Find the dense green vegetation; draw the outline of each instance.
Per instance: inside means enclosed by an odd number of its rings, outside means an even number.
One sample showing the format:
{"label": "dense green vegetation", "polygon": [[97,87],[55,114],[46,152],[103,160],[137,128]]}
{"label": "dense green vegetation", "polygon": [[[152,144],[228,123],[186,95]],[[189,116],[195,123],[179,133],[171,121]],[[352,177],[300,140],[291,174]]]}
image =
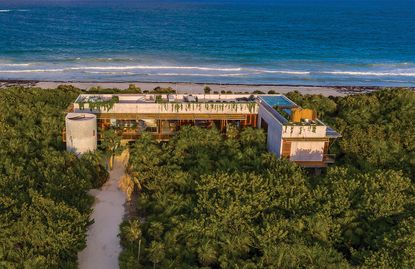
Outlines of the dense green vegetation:
{"label": "dense green vegetation", "polygon": [[316,110],[321,118],[332,126],[343,135],[333,149],[338,156],[338,162],[365,171],[370,171],[376,169],[390,169],[401,170],[415,182],[415,91],[400,89],[390,89],[366,94],[343,97],[330,98],[317,95],[302,95],[297,92],[290,92],[287,96],[298,104],[306,108],[311,108]]}
{"label": "dense green vegetation", "polygon": [[72,87],[63,87],[53,90],[13,87],[0,90],[0,256],[0,268],[76,268],[77,252],[85,247],[86,239],[86,230],[89,223],[90,207],[93,199],[87,195],[87,189],[100,186],[109,175],[102,165],[101,159],[98,154],[85,154],[80,161],[75,155],[65,152],[65,146],[62,141],[62,133],[66,108],[76,98],[80,91]]}
{"label": "dense green vegetation", "polygon": [[337,98],[290,93],[289,97],[303,106],[318,109],[320,116],[344,135],[335,144],[332,150],[339,155],[338,162],[320,176],[313,176],[293,163],[277,159],[264,148],[265,135],[259,130],[247,129],[241,132],[232,128],[225,138],[215,130],[204,130],[193,127],[185,128],[172,140],[166,144],[157,144],[145,136],[135,143],[131,151],[128,171],[139,192],[136,208],[137,215],[121,225],[121,236],[124,250],[120,258],[121,268],[348,268],[415,268],[415,180],[414,176],[415,118],[415,93],[407,90],[385,90],[375,93]]}
{"label": "dense green vegetation", "polygon": [[[142,93],[159,94],[171,94],[176,93],[176,90],[170,87],[165,88],[161,87],[156,87],[152,90],[145,90],[143,91],[138,87],[134,84],[130,84],[128,88],[124,89],[112,88],[104,88],[99,86],[95,87],[92,87],[88,89],[87,93],[92,94],[138,94]],[[69,88],[76,89],[75,87],[66,85],[58,86],[64,90],[65,89]]]}
{"label": "dense green vegetation", "polygon": [[[291,162],[277,159],[266,151],[262,130],[228,128],[226,138],[215,129],[205,130],[194,127],[184,128],[170,143],[158,144],[145,135],[131,147],[128,174],[138,193],[135,216],[121,224],[120,233],[124,249],[119,261],[122,268],[410,268],[415,268],[415,123],[415,92],[393,89],[362,95],[332,98],[314,95],[304,95],[294,92],[287,95],[301,106],[316,109],[321,117],[343,135],[330,150],[337,155],[337,163],[320,176],[314,176]],[[76,268],[76,253],[85,247],[92,198],[87,195],[87,189],[101,186],[108,176],[99,153],[84,154],[81,159],[66,151],[61,136],[66,108],[82,91],[70,86],[62,86],[54,90],[14,87],[0,90],[0,268]],[[120,152],[119,139],[109,131],[101,147],[112,157]],[[94,89],[98,92],[119,93],[117,89]],[[131,86],[128,92],[139,92],[138,88]]]}

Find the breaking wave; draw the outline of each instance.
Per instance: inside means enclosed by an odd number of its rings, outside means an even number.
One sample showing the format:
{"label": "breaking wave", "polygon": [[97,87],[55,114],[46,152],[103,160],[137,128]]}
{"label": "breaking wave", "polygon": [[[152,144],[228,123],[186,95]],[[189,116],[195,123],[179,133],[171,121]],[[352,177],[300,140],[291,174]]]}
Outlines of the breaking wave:
{"label": "breaking wave", "polygon": [[259,70],[259,72],[275,74],[283,74],[300,75],[308,75],[312,72],[306,71],[285,71],[269,70]]}
{"label": "breaking wave", "polygon": [[[14,10],[6,9],[0,9],[0,13],[7,13],[12,11]],[[14,11],[22,12],[26,12],[30,10],[27,9],[18,9]]]}
{"label": "breaking wave", "polygon": [[4,64],[0,63],[0,68],[1,66],[12,67],[16,67],[25,66],[29,66],[32,64],[28,63],[2,63]]}
{"label": "breaking wave", "polygon": [[240,71],[243,69],[241,68],[219,68],[209,67],[187,66],[159,66],[141,65],[138,65],[134,66],[93,66],[75,67],[67,68],[70,70],[132,70],[137,69],[137,70],[141,69],[146,70],[178,69],[185,70],[194,70],[215,71]]}
{"label": "breaking wave", "polygon": [[0,70],[0,73],[32,73],[49,72],[63,72],[66,70],[64,69],[29,69],[25,70]]}
{"label": "breaking wave", "polygon": [[102,74],[106,75],[104,74],[111,75],[136,75],[136,73],[130,72],[119,72],[103,71],[105,72],[99,71],[85,71],[85,73],[92,74]]}
{"label": "breaking wave", "polygon": [[245,76],[248,74],[238,73],[220,74],[215,74],[197,73],[188,74],[184,73],[156,73],[154,74],[148,74],[146,75],[164,76],[188,76],[213,77],[232,77]]}
{"label": "breaking wave", "polygon": [[342,75],[361,76],[406,76],[410,77],[415,76],[415,72],[369,72],[351,71],[329,71],[325,72],[319,72],[325,74],[338,75]]}

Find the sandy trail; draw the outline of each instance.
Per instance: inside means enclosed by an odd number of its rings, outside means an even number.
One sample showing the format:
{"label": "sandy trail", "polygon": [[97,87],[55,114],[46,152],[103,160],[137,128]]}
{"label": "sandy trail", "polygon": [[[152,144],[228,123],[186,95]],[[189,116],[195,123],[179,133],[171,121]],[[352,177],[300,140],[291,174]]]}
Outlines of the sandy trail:
{"label": "sandy trail", "polygon": [[91,217],[96,222],[90,226],[88,230],[87,241],[87,247],[78,254],[79,269],[112,269],[119,268],[118,263],[118,257],[121,251],[121,248],[118,236],[119,230],[119,226],[123,219],[125,212],[124,204],[126,200],[126,196],[118,187],[118,180],[124,175],[125,169],[124,167],[126,155],[125,154],[115,159],[113,170],[111,171],[109,180],[105,183],[101,189],[97,189],[91,190],[90,194],[95,197],[95,202],[93,206],[93,212]]}

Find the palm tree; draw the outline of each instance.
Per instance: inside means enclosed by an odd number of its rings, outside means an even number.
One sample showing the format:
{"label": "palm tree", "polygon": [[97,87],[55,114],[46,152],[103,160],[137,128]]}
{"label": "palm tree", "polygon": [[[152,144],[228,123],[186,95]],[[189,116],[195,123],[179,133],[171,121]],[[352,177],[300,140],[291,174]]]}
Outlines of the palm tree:
{"label": "palm tree", "polygon": [[82,155],[81,158],[83,160],[90,164],[91,168],[90,171],[95,173],[92,183],[95,188],[99,187],[107,181],[109,175],[107,169],[105,168],[106,166],[105,162],[106,164],[105,156],[99,151],[96,151],[92,152],[88,152]]}
{"label": "palm tree", "polygon": [[213,246],[209,241],[204,244],[198,249],[198,254],[199,262],[204,266],[209,266],[216,263],[218,259],[218,254],[214,246]]}
{"label": "palm tree", "polygon": [[155,241],[152,241],[150,246],[148,250],[149,254],[149,258],[152,263],[153,261],[153,267],[154,269],[156,264],[161,262],[165,257],[165,248],[163,243]]}
{"label": "palm tree", "polygon": [[128,225],[123,227],[123,233],[127,240],[131,243],[137,242],[138,240],[138,248],[137,257],[138,263],[140,262],[141,242],[142,232],[140,228],[140,222],[137,220],[129,220]]}
{"label": "palm tree", "polygon": [[103,139],[101,143],[101,147],[106,153],[110,155],[109,158],[109,166],[110,170],[112,170],[115,156],[121,154],[123,150],[123,148],[121,144],[121,138],[118,134],[115,129],[111,129],[104,131],[102,134]]}

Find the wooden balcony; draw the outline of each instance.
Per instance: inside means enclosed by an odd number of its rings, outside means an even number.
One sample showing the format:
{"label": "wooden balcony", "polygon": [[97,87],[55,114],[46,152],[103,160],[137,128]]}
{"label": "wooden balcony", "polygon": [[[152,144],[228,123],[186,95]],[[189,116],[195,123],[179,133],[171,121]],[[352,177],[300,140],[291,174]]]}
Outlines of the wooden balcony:
{"label": "wooden balcony", "polygon": [[322,161],[293,161],[296,163],[301,166],[305,168],[322,168],[327,167],[327,163],[326,163]]}
{"label": "wooden balcony", "polygon": [[330,164],[336,163],[335,162],[335,154],[324,154],[323,156],[323,160],[321,161],[293,161],[303,167],[308,168],[322,168],[326,167]]}

